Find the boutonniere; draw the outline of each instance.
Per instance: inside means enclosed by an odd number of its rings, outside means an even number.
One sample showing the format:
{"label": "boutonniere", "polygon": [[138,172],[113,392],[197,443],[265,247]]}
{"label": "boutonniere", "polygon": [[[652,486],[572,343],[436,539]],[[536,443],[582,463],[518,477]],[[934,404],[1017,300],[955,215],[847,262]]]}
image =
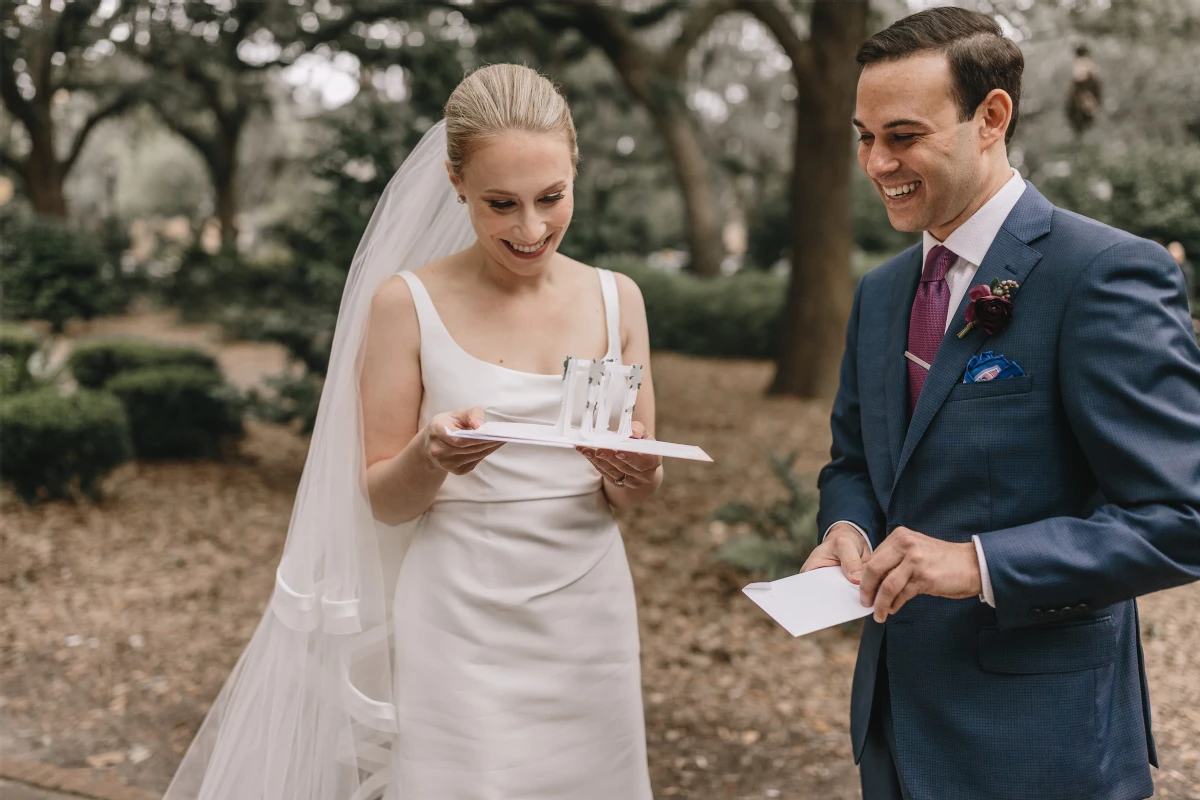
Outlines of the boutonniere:
{"label": "boutonniere", "polygon": [[1020,287],[1016,281],[994,279],[990,286],[982,284],[969,289],[970,302],[965,311],[966,326],[956,335],[960,339],[978,324],[991,336],[1006,329],[1012,321],[1013,315],[1012,295]]}

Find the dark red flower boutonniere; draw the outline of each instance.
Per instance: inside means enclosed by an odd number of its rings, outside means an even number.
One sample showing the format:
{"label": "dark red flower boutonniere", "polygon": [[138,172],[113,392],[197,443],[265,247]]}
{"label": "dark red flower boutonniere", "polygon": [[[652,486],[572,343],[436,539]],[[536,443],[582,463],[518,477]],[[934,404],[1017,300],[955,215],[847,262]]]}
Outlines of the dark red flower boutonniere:
{"label": "dark red flower boutonniere", "polygon": [[965,311],[966,326],[956,335],[961,340],[975,325],[981,325],[990,336],[1006,330],[1012,320],[1013,316],[1012,294],[1020,287],[1016,281],[994,279],[990,285],[979,285],[970,289],[969,294],[970,301]]}

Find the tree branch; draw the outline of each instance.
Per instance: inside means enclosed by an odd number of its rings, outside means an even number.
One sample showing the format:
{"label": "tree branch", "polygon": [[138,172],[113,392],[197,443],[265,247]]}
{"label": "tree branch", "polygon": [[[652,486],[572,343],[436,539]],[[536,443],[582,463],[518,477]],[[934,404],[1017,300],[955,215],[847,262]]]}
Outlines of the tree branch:
{"label": "tree branch", "polygon": [[735,0],[710,0],[693,8],[683,20],[680,35],[662,56],[663,70],[674,75],[681,75],[685,66],[687,57],[699,40],[711,27],[717,18],[737,7]]}
{"label": "tree branch", "polygon": [[676,11],[681,11],[687,6],[680,0],[665,0],[657,5],[640,11],[630,11],[626,13],[626,19],[631,28],[642,29],[653,27],[663,21],[672,13]]}
{"label": "tree branch", "polygon": [[[477,0],[468,6],[461,6],[451,0],[441,0],[440,6],[448,11],[457,11],[462,14],[467,21],[474,25],[483,25],[491,22],[509,11],[518,9],[533,12],[535,6],[542,6],[538,2],[515,2],[511,0]],[[541,19],[541,13],[534,15]]]}
{"label": "tree branch", "polygon": [[772,34],[784,52],[792,62],[792,68],[799,84],[806,84],[812,80],[812,57],[809,43],[798,35],[787,14],[776,4],[775,0],[737,0],[739,8],[756,17]]}
{"label": "tree branch", "polygon": [[51,55],[55,52],[68,52],[79,43],[81,38],[80,34],[87,24],[91,16],[98,10],[100,5],[99,0],[76,0],[67,5],[59,15],[59,19],[52,37]]}
{"label": "tree branch", "polygon": [[37,77],[37,92],[48,96],[52,93],[53,55],[58,52],[68,53],[81,43],[82,34],[86,27],[89,19],[99,7],[99,0],[79,0],[65,6],[58,16],[52,34],[43,40],[44,47]]}
{"label": "tree branch", "polygon": [[219,83],[204,72],[203,68],[192,58],[185,58],[181,65],[181,71],[184,78],[189,82],[194,84],[200,88],[214,113],[220,118],[226,113],[221,100]]}
{"label": "tree branch", "polygon": [[[649,51],[640,45],[617,12],[595,0],[570,0],[555,7],[551,12],[565,8],[575,11],[573,25],[583,34],[604,51],[621,71],[636,51],[644,57]],[[541,20],[543,10],[538,6],[531,6],[528,10]]]}
{"label": "tree branch", "polygon": [[233,10],[231,15],[237,22],[237,29],[227,37],[232,51],[236,52],[237,46],[245,39],[249,27],[263,15],[268,10],[269,4],[262,2],[243,2],[238,3]]}
{"label": "tree branch", "polygon": [[107,119],[120,114],[132,107],[140,101],[141,97],[139,91],[127,90],[107,104],[91,114],[75,137],[69,154],[63,163],[63,170],[64,174],[69,171],[78,158],[88,137],[97,125]]}
{"label": "tree branch", "polygon": [[201,131],[177,117],[166,113],[155,105],[155,110],[159,118],[165,125],[191,144],[199,153],[210,170],[215,170],[220,160],[214,140]]}

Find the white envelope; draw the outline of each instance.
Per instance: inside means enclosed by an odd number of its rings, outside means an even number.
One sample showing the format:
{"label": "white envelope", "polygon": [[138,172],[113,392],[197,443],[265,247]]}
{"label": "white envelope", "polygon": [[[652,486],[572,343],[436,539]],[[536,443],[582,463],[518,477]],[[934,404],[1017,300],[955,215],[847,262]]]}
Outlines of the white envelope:
{"label": "white envelope", "polygon": [[861,606],[859,587],[848,580],[840,566],[816,569],[770,582],[750,583],[742,591],[792,635],[799,636],[870,615],[874,609]]}

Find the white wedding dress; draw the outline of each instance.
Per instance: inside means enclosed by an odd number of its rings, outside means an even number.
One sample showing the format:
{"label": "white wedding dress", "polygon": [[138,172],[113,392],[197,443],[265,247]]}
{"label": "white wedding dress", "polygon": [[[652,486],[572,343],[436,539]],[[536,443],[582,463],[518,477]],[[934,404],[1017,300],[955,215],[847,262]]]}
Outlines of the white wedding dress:
{"label": "white wedding dress", "polygon": [[[464,476],[449,475],[429,510],[420,518],[400,570],[394,598],[395,666],[394,699],[399,730],[392,748],[392,777],[385,796],[389,800],[650,800],[647,766],[634,589],[621,535],[608,506],[597,471],[576,451],[507,443]],[[446,410],[483,407],[490,419],[554,424],[562,394],[561,376],[519,372],[473,358],[454,342],[417,275],[404,272],[415,302],[421,337],[420,357],[424,394],[419,424]],[[607,312],[608,358],[621,359],[617,290],[612,272],[597,270]]]}

